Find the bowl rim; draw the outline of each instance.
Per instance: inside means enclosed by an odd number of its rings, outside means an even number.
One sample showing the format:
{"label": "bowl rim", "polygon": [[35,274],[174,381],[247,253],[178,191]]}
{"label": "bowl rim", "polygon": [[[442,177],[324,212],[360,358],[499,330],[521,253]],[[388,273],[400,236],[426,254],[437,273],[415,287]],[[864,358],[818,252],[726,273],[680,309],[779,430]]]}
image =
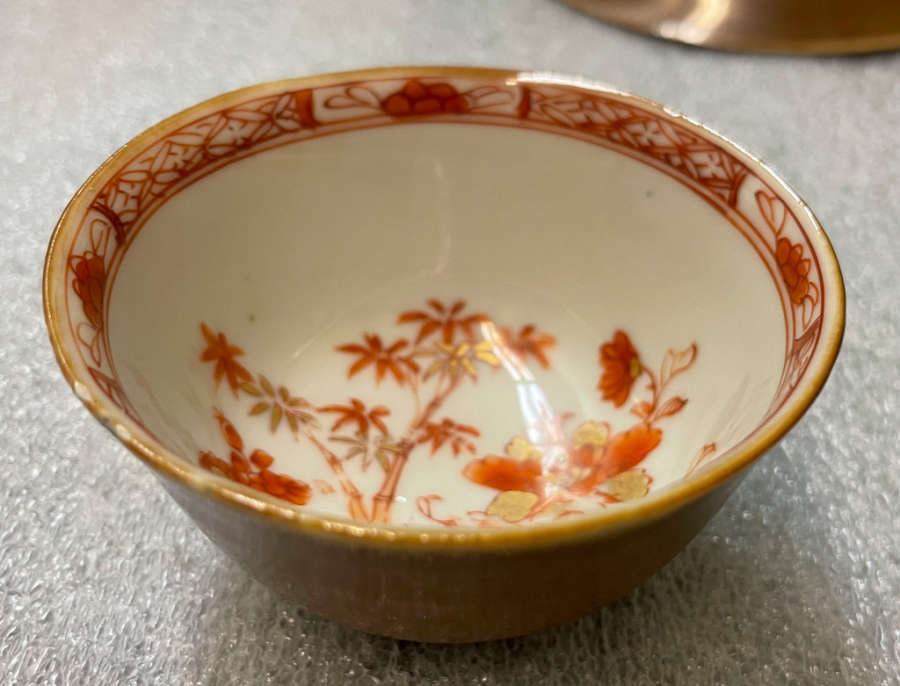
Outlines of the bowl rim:
{"label": "bowl rim", "polygon": [[[660,518],[692,502],[735,477],[781,439],[796,424],[818,396],[832,369],[844,335],[846,299],[843,278],[833,246],[813,211],[781,177],[759,159],[720,133],[655,101],[593,81],[554,73],[462,66],[395,66],[320,74],[269,81],[216,95],[166,118],[139,133],[108,157],[81,185],[66,206],[54,228],[47,247],[42,274],[43,312],[54,354],[67,382],[92,414],[134,454],[153,469],[190,490],[251,515],[259,515],[304,533],[385,545],[437,549],[497,548],[545,545],[587,536],[611,535]],[[834,289],[830,327],[823,323],[820,354],[815,355],[798,386],[791,391],[781,409],[763,420],[752,433],[701,469],[639,499],[563,521],[532,524],[520,527],[443,529],[417,525],[390,525],[356,522],[343,517],[305,510],[205,471],[156,442],[140,438],[141,428],[105,398],[88,390],[93,384],[70,360],[66,337],[59,335],[63,313],[57,311],[53,293],[68,286],[65,271],[60,279],[61,237],[84,202],[107,175],[160,135],[208,110],[278,90],[299,89],[376,78],[386,79],[445,77],[565,85],[629,100],[700,132],[719,143],[765,175],[792,199],[809,223],[809,242],[822,264],[822,280]]]}

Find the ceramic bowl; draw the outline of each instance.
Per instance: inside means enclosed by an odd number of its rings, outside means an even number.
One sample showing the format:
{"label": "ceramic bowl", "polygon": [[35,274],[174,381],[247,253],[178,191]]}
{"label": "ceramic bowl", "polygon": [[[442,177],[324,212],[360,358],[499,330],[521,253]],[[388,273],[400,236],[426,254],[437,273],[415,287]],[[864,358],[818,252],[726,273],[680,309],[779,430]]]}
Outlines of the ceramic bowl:
{"label": "ceramic bowl", "polygon": [[843,329],[844,303],[840,270],[826,236],[808,208],[763,164],[720,136],[647,100],[579,81],[538,74],[463,68],[392,68],[276,82],[222,95],[167,119],[123,146],[88,179],[65,210],[49,246],[44,277],[45,312],[53,346],[71,387],[100,421],[149,466],[205,533],[256,577],[325,617],[366,631],[425,641],[470,641],[527,633],[571,619],[621,597],[675,555],[718,509],[747,467],[786,432],[813,401],[835,360]]}

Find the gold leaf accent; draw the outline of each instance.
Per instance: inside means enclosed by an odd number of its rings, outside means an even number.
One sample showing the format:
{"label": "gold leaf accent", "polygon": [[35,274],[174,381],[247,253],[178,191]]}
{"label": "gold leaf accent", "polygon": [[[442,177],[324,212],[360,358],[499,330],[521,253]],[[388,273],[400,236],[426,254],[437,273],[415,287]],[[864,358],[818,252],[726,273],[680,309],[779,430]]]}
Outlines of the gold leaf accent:
{"label": "gold leaf accent", "polygon": [[604,422],[600,422],[592,420],[589,420],[584,422],[574,430],[572,440],[575,447],[579,448],[585,445],[591,445],[599,447],[605,445],[609,436],[609,425]]}
{"label": "gold leaf accent", "polygon": [[361,435],[357,433],[356,437],[333,435],[329,437],[329,440],[339,442],[351,444],[357,444],[361,439]]}
{"label": "gold leaf accent", "polygon": [[443,362],[439,360],[431,364],[427,370],[423,378],[427,381],[427,380],[441,369]]}
{"label": "gold leaf accent", "polygon": [[291,413],[291,414],[297,417],[299,421],[306,425],[318,426],[315,417],[311,413],[300,411],[295,411]]}
{"label": "gold leaf accent", "polygon": [[286,387],[280,386],[278,390],[278,393],[281,399],[284,403],[289,404],[291,398],[289,393]]}
{"label": "gold leaf accent", "polygon": [[521,436],[515,436],[505,445],[504,450],[507,455],[517,460],[541,460],[543,456],[543,451],[525,438]]}
{"label": "gold leaf accent", "polygon": [[474,355],[477,359],[486,363],[492,366],[498,366],[501,362],[492,352],[494,345],[491,341],[482,341],[475,346],[474,351]]}
{"label": "gold leaf accent", "polygon": [[263,389],[267,395],[274,397],[275,393],[274,389],[272,385],[266,377],[260,374],[258,378]]}
{"label": "gold leaf accent", "polygon": [[609,479],[603,484],[610,494],[621,501],[626,501],[641,497],[648,493],[651,479],[643,470],[632,469],[621,473],[613,478]]}
{"label": "gold leaf accent", "polygon": [[496,356],[489,352],[479,352],[474,356],[479,360],[488,364],[492,366],[497,366],[500,364],[500,360]]}
{"label": "gold leaf accent", "polygon": [[249,412],[249,415],[252,416],[264,413],[269,409],[270,405],[268,402],[259,402],[254,405]]}
{"label": "gold leaf accent", "polygon": [[242,390],[250,395],[257,397],[261,395],[261,391],[253,384],[249,382],[244,382],[239,385]]}
{"label": "gold leaf accent", "polygon": [[270,425],[270,430],[274,433],[277,429],[279,425],[282,418],[283,412],[279,404],[275,404],[272,408],[271,418]]}
{"label": "gold leaf accent", "polygon": [[298,432],[299,428],[297,417],[293,413],[289,412],[285,414],[290,429],[292,433],[296,434]]}
{"label": "gold leaf accent", "polygon": [[507,522],[512,523],[518,522],[524,519],[539,499],[537,495],[529,492],[511,490],[499,493],[490,504],[486,510],[487,514],[497,516]]}

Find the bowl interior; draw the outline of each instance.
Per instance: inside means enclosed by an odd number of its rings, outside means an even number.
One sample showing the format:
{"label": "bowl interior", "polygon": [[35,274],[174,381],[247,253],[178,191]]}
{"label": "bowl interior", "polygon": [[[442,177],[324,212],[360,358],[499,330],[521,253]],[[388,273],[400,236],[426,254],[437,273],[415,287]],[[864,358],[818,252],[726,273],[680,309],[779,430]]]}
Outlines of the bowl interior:
{"label": "bowl interior", "polygon": [[[196,174],[175,168],[173,185],[133,224],[113,258],[99,255],[118,238],[114,221],[85,226],[104,273],[97,300],[98,343],[129,413],[160,444],[213,474],[322,514],[383,523],[449,527],[521,525],[589,513],[637,498],[689,476],[734,447],[780,409],[799,377],[792,354],[822,303],[802,225],[786,204],[738,161],[717,156],[710,143],[692,159],[689,139],[667,159],[565,127],[469,117],[476,101],[464,85],[415,79],[369,87],[380,113],[323,134],[327,97],[303,108],[296,96],[289,102],[302,134],[304,110],[315,122],[316,136],[257,138],[232,123],[232,138],[246,149]],[[88,325],[91,319],[92,262],[85,258],[76,292]],[[439,85],[437,117],[397,110],[397,92],[412,109]],[[190,160],[191,140],[169,139],[167,156]],[[672,171],[688,164],[699,170],[692,183]],[[646,136],[660,131],[657,113],[641,125]]]}

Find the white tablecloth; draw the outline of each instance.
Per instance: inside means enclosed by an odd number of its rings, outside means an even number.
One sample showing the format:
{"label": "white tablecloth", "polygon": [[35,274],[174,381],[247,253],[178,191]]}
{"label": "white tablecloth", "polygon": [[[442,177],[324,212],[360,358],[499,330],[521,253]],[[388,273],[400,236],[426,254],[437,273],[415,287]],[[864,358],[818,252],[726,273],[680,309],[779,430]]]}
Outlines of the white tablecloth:
{"label": "white tablecloth", "polygon": [[[728,55],[677,46],[607,27],[549,0],[508,2],[178,1],[5,2],[0,9],[0,182],[2,338],[0,355],[0,683],[74,684],[562,684],[741,683],[878,684],[897,679],[900,659],[900,177],[900,54],[820,59]],[[41,318],[39,276],[46,242],[63,205],[89,173],[120,144],[161,118],[216,93],[265,80],[342,69],[403,63],[495,65],[579,74],[660,100],[726,134],[766,160],[804,196],[829,231],[843,266],[848,288],[848,325],[842,355],[819,401],[790,435],[758,465],[710,526],[671,564],[631,596],[594,616],[542,635],[488,644],[452,647],[417,645],[362,635],[310,616],[254,582],[206,540],[137,460],[100,428],[71,393],[54,363]]]}

